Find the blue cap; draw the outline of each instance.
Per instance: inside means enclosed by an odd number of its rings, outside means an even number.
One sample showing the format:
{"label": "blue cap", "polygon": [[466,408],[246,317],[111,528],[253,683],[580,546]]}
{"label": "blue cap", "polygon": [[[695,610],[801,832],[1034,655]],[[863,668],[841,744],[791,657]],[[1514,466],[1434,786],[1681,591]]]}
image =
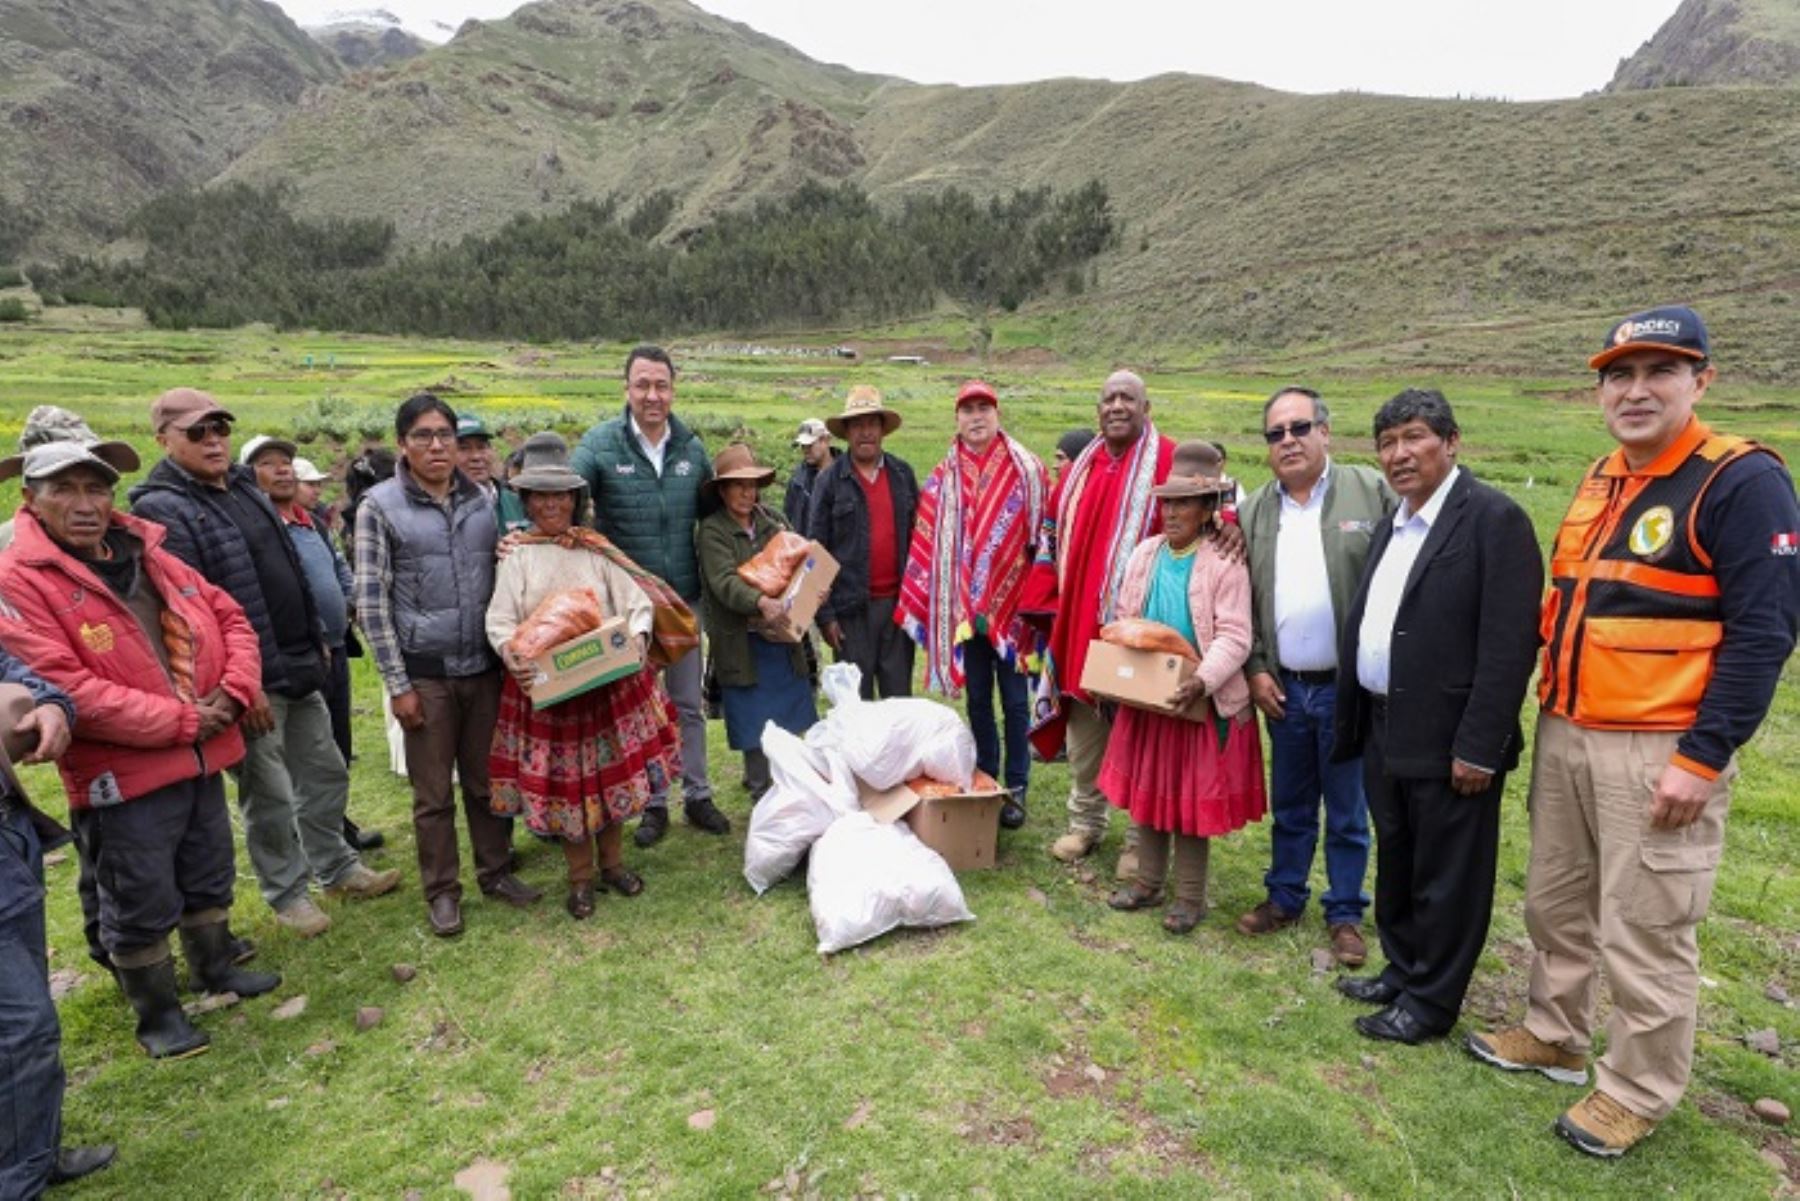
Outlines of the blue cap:
{"label": "blue cap", "polygon": [[1630,315],[1616,324],[1608,335],[1603,349],[1589,360],[1590,369],[1601,370],[1619,357],[1641,350],[1661,350],[1700,360],[1710,359],[1709,338],[1703,321],[1697,312],[1687,306],[1663,306]]}

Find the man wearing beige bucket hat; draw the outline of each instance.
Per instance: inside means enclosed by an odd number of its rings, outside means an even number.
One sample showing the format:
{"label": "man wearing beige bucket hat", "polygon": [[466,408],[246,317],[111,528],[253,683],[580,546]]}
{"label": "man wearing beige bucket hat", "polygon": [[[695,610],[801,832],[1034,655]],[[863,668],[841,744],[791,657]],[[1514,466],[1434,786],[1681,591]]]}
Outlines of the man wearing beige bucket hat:
{"label": "man wearing beige bucket hat", "polygon": [[901,426],[900,414],[886,407],[878,389],[861,384],[850,391],[843,412],[825,420],[831,434],[848,442],[850,451],[832,462],[817,478],[807,523],[807,535],[822,544],[840,564],[840,572],[815,621],[840,660],[856,664],[862,672],[861,690],[865,699],[911,695],[915,644],[895,621],[905,562],[919,497],[919,487],[911,465],[882,449],[882,441]]}

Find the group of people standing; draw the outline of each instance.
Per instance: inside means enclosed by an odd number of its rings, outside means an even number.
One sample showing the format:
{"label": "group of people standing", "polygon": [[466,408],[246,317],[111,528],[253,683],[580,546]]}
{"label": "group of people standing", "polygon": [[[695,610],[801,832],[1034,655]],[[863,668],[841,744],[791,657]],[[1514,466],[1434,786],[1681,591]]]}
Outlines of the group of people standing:
{"label": "group of people standing", "polygon": [[[55,413],[0,468],[25,490],[0,567],[0,666],[19,694],[12,755],[59,762],[75,830],[90,947],[132,1002],[145,1051],[165,1059],[204,1051],[208,1037],[182,1013],[169,936],[178,932],[196,987],[253,996],[280,980],[241,966],[257,949],[229,929],[235,864],[222,773],[231,770],[258,887],[281,926],[308,937],[330,926],[311,889],[358,899],[392,892],[401,877],[362,862],[376,838],[345,821],[350,744],[333,736],[359,631],[405,741],[417,859],[430,929],[447,938],[464,929],[454,790],[457,783],[481,892],[520,907],[543,895],[514,875],[510,818],[564,847],[570,916],[591,916],[600,886],[630,897],[645,885],[622,861],[625,823],[643,848],[665,837],[676,782],[689,825],[723,835],[705,744],[708,707],[720,709],[752,803],[769,785],[763,723],[801,732],[815,720],[818,647],[737,570],[788,528],[824,545],[841,569],[815,620],[825,646],[861,669],[865,697],[910,695],[920,646],[929,690],[966,698],[981,769],[1006,783],[1005,827],[1024,824],[1032,752],[1069,759],[1068,825],[1050,852],[1075,862],[1101,845],[1113,807],[1130,815],[1114,908],[1162,908],[1167,929],[1184,934],[1205,918],[1209,841],[1273,813],[1266,897],[1235,924],[1253,938],[1297,923],[1323,829],[1326,937],[1345,967],[1362,966],[1370,817],[1379,849],[1373,901],[1385,966],[1378,976],[1340,976],[1339,991],[1377,1008],[1354,1023],[1368,1037],[1412,1044],[1449,1033],[1485,939],[1492,905],[1504,784],[1524,750],[1519,707],[1540,664],[1526,919],[1535,949],[1525,1023],[1465,1039],[1470,1053],[1495,1066],[1585,1084],[1601,965],[1615,1002],[1595,1088],[1557,1119],[1558,1133],[1590,1154],[1623,1154],[1678,1103],[1691,1069],[1698,970],[1696,939],[1720,856],[1736,752],[1762,721],[1800,625],[1800,515],[1785,465],[1764,446],[1711,431],[1695,413],[1714,377],[1705,325],[1691,309],[1664,307],[1619,321],[1590,363],[1613,450],[1586,473],[1544,565],[1524,510],[1459,464],[1462,430],[1440,392],[1408,389],[1381,405],[1371,424],[1380,471],[1332,458],[1330,410],[1318,391],[1284,386],[1262,408],[1271,481],[1241,500],[1218,443],[1164,437],[1143,378],[1121,370],[1102,385],[1094,434],[1059,445],[1057,476],[1003,428],[998,391],[973,380],[954,397],[955,436],[924,482],[883,444],[902,422],[873,387],[852,388],[841,413],[802,424],[782,509],[762,502],[775,473],[742,444],[711,454],[675,413],[676,365],[661,347],[636,347],[626,359],[624,407],[570,447],[554,433],[532,436],[497,480],[484,426],[427,393],[398,407],[393,475],[360,492],[347,564],[302,489],[293,443],[265,436],[230,454],[235,416],[207,393],[178,387],[150,406],[162,458],[117,510],[114,489],[138,456]],[[18,1111],[50,1115],[0,1142],[0,1181],[24,1195],[111,1157],[58,1149],[61,1076],[43,965],[42,848],[64,835],[0,770],[0,896],[1,1001],[33,1017],[2,1030]],[[512,636],[546,597],[589,587],[608,616],[624,617],[645,670],[542,710]],[[1081,686],[1088,645],[1118,618],[1146,618],[1174,632],[1198,661],[1171,714],[1117,706]],[[1270,785],[1265,792],[1258,711],[1269,733]]]}

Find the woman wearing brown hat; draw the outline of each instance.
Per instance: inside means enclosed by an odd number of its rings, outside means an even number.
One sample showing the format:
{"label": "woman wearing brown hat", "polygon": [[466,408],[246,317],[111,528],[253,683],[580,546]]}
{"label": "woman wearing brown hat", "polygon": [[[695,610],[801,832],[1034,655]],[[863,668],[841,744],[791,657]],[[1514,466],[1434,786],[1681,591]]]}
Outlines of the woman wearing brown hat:
{"label": "woman wearing brown hat", "polygon": [[661,644],[651,641],[656,615],[653,597],[661,582],[640,572],[600,534],[574,524],[586,484],[568,465],[567,445],[555,434],[539,434],[527,441],[523,466],[513,480],[531,524],[499,565],[486,621],[487,636],[508,667],[490,757],[493,811],[506,816],[522,815],[533,834],[562,842],[568,871],[567,911],[579,921],[594,912],[597,847],[599,882],[626,897],[641,893],[644,882],[622,863],[623,824],[640,813],[653,791],[679,775],[680,742],[672,703],[651,670],[638,672],[538,711],[525,689],[536,669],[508,646],[518,627],[555,591],[590,588],[608,617],[624,615],[647,660]]}
{"label": "woman wearing brown hat", "polygon": [[699,522],[695,539],[702,583],[704,625],[720,690],[729,748],[743,753],[745,785],[754,803],[770,785],[770,766],[761,749],[762,729],[767,721],[800,735],[818,720],[804,644],[767,638],[766,632],[782,628],[788,619],[779,601],[746,582],[736,570],[788,526],[780,515],[760,502],[760,489],[774,479],[775,470],[758,465],[749,446],[733,443],[714,458],[712,478],[702,485],[703,500],[716,493],[720,508]]}
{"label": "woman wearing brown hat", "polygon": [[1122,708],[1113,726],[1097,784],[1110,801],[1130,814],[1138,833],[1139,866],[1136,878],[1109,898],[1114,909],[1133,910],[1162,904],[1173,835],[1176,896],[1162,923],[1172,933],[1188,933],[1204,916],[1210,839],[1260,819],[1266,809],[1259,739],[1242,670],[1251,647],[1251,599],[1247,566],[1227,559],[1209,537],[1221,499],[1236,494],[1216,448],[1203,441],[1187,441],[1176,448],[1167,482],[1152,489],[1160,500],[1164,532],[1139,544],[1128,563],[1118,605],[1118,617],[1143,617],[1175,629],[1199,654],[1199,668],[1176,695],[1180,705],[1203,695],[1208,701],[1200,721],[1134,708]]}

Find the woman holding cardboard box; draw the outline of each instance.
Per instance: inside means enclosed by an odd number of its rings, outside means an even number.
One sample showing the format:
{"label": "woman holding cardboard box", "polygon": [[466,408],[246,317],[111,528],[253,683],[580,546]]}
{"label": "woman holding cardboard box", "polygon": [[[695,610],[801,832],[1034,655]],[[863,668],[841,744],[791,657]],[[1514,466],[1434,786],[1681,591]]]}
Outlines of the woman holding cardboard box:
{"label": "woman holding cardboard box", "polygon": [[761,504],[760,489],[774,479],[775,470],[757,465],[750,447],[735,443],[721,450],[714,460],[712,477],[701,486],[703,503],[716,493],[720,508],[699,522],[695,538],[702,585],[704,624],[719,685],[729,747],[744,754],[744,783],[754,803],[770,786],[770,767],[761,747],[762,730],[768,720],[795,734],[802,734],[818,720],[802,632],[793,630],[780,599],[752,582],[740,570],[788,528],[781,514]]}
{"label": "woman holding cardboard box", "polygon": [[[1167,481],[1152,490],[1160,500],[1164,533],[1140,543],[1128,562],[1118,604],[1120,618],[1145,618],[1174,630],[1197,655],[1199,668],[1180,686],[1173,703],[1182,715],[1122,706],[1112,730],[1097,785],[1114,805],[1129,812],[1138,831],[1139,865],[1136,878],[1108,899],[1115,909],[1133,910],[1162,904],[1173,836],[1175,897],[1162,923],[1172,933],[1188,933],[1204,917],[1210,838],[1232,832],[1262,817],[1265,807],[1260,747],[1242,669],[1251,647],[1251,599],[1247,567],[1227,559],[1209,537],[1221,498],[1235,493],[1217,450],[1205,441],[1188,441],[1176,448]],[[1208,702],[1196,712],[1189,704],[1202,696]]]}
{"label": "woman holding cardboard box", "polygon": [[622,863],[623,824],[640,813],[651,794],[679,775],[680,743],[673,705],[652,670],[640,670],[537,710],[530,695],[539,668],[515,646],[514,635],[553,595],[588,590],[604,618],[623,617],[642,658],[651,655],[655,610],[649,589],[667,591],[654,577],[643,576],[602,535],[573,523],[586,485],[568,466],[568,449],[560,437],[550,433],[529,439],[523,469],[512,480],[531,523],[498,564],[494,592],[486,618],[487,636],[508,667],[490,758],[493,810],[506,816],[522,814],[532,833],[562,842],[570,886],[565,908],[579,921],[594,910],[597,848],[599,882],[624,896],[640,894],[644,882]]}

